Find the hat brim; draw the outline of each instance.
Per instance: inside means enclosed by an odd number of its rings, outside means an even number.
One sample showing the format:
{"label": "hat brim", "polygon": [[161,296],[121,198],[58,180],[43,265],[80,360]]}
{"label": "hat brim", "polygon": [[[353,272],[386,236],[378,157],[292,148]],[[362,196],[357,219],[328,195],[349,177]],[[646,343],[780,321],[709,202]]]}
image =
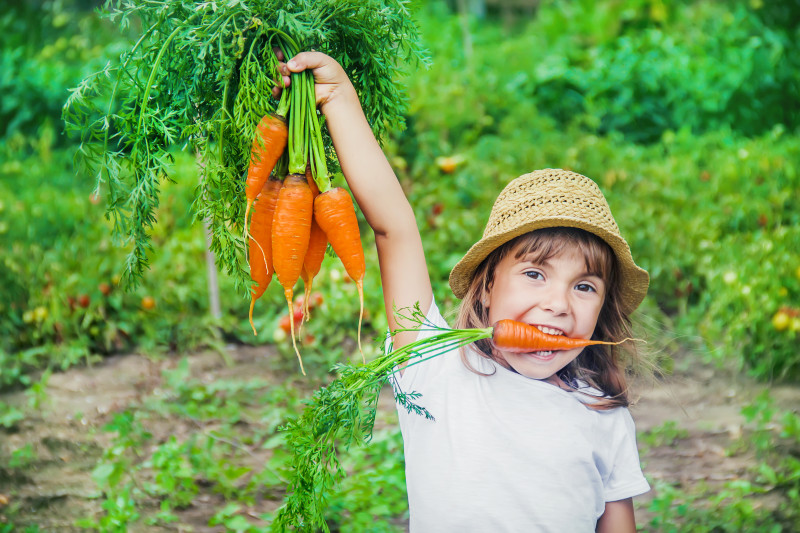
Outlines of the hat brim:
{"label": "hat brim", "polygon": [[485,237],[472,246],[462,259],[455,265],[450,274],[449,283],[454,295],[461,300],[468,291],[475,271],[484,259],[497,248],[517,237],[539,229],[558,227],[568,227],[582,229],[596,235],[609,245],[615,253],[620,271],[620,282],[625,288],[622,292],[621,307],[626,314],[635,310],[642,302],[647,292],[649,284],[649,274],[634,263],[629,246],[620,236],[586,222],[585,220],[567,217],[545,217],[513,228],[504,232]]}

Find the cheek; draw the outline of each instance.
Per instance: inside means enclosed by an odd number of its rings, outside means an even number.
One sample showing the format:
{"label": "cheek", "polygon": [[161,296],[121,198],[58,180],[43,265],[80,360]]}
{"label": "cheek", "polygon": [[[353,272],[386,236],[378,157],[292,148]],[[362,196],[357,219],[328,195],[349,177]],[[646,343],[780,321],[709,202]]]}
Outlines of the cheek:
{"label": "cheek", "polygon": [[601,310],[601,306],[587,308],[582,314],[580,322],[581,324],[581,333],[583,333],[586,338],[590,338],[597,326]]}

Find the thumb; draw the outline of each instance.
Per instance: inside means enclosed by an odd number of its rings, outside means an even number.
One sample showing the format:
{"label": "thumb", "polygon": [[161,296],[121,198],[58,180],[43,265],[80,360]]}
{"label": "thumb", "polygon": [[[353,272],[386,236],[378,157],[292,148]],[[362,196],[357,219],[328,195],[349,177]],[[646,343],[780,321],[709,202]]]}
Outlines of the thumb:
{"label": "thumb", "polygon": [[291,72],[301,72],[307,69],[313,70],[323,66],[332,60],[330,57],[320,52],[312,51],[299,53],[286,63],[288,68]]}

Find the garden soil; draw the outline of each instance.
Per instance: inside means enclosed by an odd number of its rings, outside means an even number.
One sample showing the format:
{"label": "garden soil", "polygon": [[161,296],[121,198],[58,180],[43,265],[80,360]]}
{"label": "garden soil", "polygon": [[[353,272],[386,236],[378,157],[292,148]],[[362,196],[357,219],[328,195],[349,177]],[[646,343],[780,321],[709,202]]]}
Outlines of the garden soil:
{"label": "garden soil", "polygon": [[[27,416],[13,432],[0,431],[3,455],[30,443],[35,453],[33,463],[23,471],[0,468],[0,518],[6,505],[20,505],[14,520],[17,525],[38,524],[41,531],[83,531],[73,526],[76,519],[94,516],[100,511],[99,492],[90,474],[112,436],[101,429],[113,414],[140,404],[146,397],[159,393],[164,369],[176,367],[178,358],[153,359],[136,354],[112,356],[97,364],[53,374],[47,382],[45,400],[36,410],[29,407],[30,395],[18,392],[0,396],[0,400],[24,410]],[[676,358],[675,370],[670,376],[634,381],[635,405],[631,408],[640,436],[639,443],[644,470],[652,479],[678,483],[685,489],[700,484],[710,487],[747,475],[754,458],[746,453],[730,454],[726,452],[747,430],[740,408],[754,399],[765,387],[734,372],[691,363],[689,356]],[[228,346],[225,359],[218,352],[202,352],[188,356],[193,375],[206,380],[256,377],[283,383],[288,376],[275,374],[270,359],[276,355],[271,347]],[[130,528],[131,532],[158,531],[217,532],[223,529],[207,526],[210,517],[225,505],[219,496],[202,490],[191,507],[178,513],[181,521],[166,528],[141,524]],[[169,436],[196,431],[198,427],[178,419],[162,420],[147,429],[153,434],[153,444],[165,441]],[[800,402],[800,387],[771,387],[771,394],[780,408],[795,408]],[[381,395],[379,425],[392,425],[397,421],[390,390]],[[279,501],[265,500],[241,511],[257,522],[258,514],[277,508]],[[636,499],[638,523],[648,523],[647,503],[652,493]],[[270,453],[256,446],[250,451],[253,465],[263,465]],[[152,502],[152,513],[158,512],[156,502]]]}

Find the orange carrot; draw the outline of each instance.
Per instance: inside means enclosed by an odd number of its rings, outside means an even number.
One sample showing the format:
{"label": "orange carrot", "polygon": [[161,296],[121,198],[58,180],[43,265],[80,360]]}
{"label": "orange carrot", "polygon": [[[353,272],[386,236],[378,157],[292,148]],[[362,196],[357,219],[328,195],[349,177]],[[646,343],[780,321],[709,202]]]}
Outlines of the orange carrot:
{"label": "orange carrot", "polygon": [[[284,186],[281,188],[273,220],[272,237],[273,267],[285,294],[290,314],[292,313],[293,288],[300,276],[309,242],[313,205],[313,197],[304,175],[290,174],[284,181]],[[295,341],[294,323],[292,322],[291,332],[293,345],[300,363],[301,371],[305,375],[301,357]]]}
{"label": "orange carrot", "polygon": [[253,322],[253,313],[255,301],[261,297],[271,281],[273,273],[271,236],[273,216],[282,182],[276,179],[269,179],[264,185],[262,190],[253,204],[254,211],[250,228],[249,251],[249,258],[251,277],[256,283],[251,290],[251,302],[249,312],[249,319],[255,335],[258,335]]}
{"label": "orange carrot", "polygon": [[262,189],[274,167],[287,145],[288,130],[286,120],[281,116],[274,114],[267,114],[262,118],[257,127],[257,131],[252,144],[250,162],[247,174],[246,185],[246,194],[247,204],[244,225],[246,235],[249,212],[255,199]]}
{"label": "orange carrot", "polygon": [[544,333],[535,326],[512,320],[505,319],[494,323],[492,336],[494,344],[499,349],[510,352],[517,352],[521,353],[528,352],[556,350],[566,350],[600,344],[609,345],[616,345],[631,339],[627,339],[617,342],[611,342],[573,338],[557,335],[552,335]]}
{"label": "orange carrot", "polygon": [[352,200],[348,192],[341,188],[337,187],[320,194],[314,201],[314,216],[330,242],[335,252],[342,262],[347,273],[356,284],[360,301],[360,310],[358,328],[358,345],[364,361],[364,355],[361,346],[361,324],[363,317],[364,300],[363,295],[363,280],[365,272],[365,262],[358,224]]}
{"label": "orange carrot", "polygon": [[304,293],[304,310],[303,321],[310,319],[309,301],[314,279],[319,273],[326,251],[328,240],[324,232],[320,227],[316,220],[312,219],[308,249],[305,256],[303,268],[301,274],[305,286]]}
{"label": "orange carrot", "polygon": [[[320,271],[321,265],[324,258],[328,240],[324,232],[319,226],[315,218],[312,218],[309,245],[307,250],[301,275],[305,288],[303,301],[304,305],[303,322],[310,319],[310,314],[309,301],[314,279]],[[306,169],[306,178],[314,198],[319,195],[319,190],[311,174],[310,164]]]}

